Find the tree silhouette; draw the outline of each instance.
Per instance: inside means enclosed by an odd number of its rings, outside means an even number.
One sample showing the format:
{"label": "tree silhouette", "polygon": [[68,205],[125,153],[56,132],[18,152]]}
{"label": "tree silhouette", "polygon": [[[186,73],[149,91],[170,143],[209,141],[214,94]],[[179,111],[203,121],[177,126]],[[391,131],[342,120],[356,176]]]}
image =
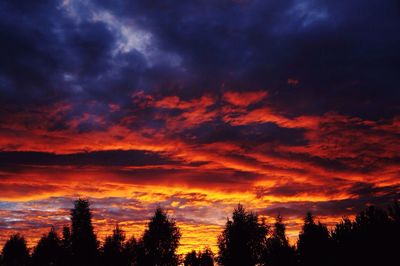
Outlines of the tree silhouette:
{"label": "tree silhouette", "polygon": [[292,266],[297,264],[295,249],[291,247],[288,240],[286,236],[286,228],[284,224],[280,215],[278,215],[271,235],[268,239],[267,242],[263,257],[263,265],[270,266],[280,266],[278,265]]}
{"label": "tree silhouette", "polygon": [[195,250],[192,250],[192,251],[186,254],[185,257],[184,262],[184,266],[199,266],[199,260],[197,256],[197,254]]}
{"label": "tree silhouette", "polygon": [[68,226],[64,226],[62,232],[61,246],[62,250],[62,256],[61,265],[63,265],[67,266],[72,264],[72,252],[71,233],[70,229]]}
{"label": "tree silhouette", "polygon": [[197,253],[193,250],[185,255],[184,264],[186,266],[213,266],[214,264],[214,256],[212,252],[209,248],[207,248],[203,250],[205,251],[200,251]]}
{"label": "tree silhouette", "polygon": [[54,228],[52,227],[49,233],[43,236],[39,241],[37,245],[34,249],[32,256],[32,265],[37,266],[41,266],[60,265],[63,258],[62,255],[62,243],[56,232]]}
{"label": "tree silhouette", "polygon": [[[226,266],[274,266],[278,265],[287,266],[335,266],[340,265],[347,266],[360,265],[365,266],[388,265],[397,265],[400,234],[400,204],[396,200],[387,211],[370,206],[356,216],[354,220],[344,217],[330,233],[325,225],[315,222],[311,213],[307,213],[297,244],[297,258],[295,248],[289,245],[285,226],[280,215],[276,218],[273,230],[269,233],[269,227],[253,213],[247,211],[239,204],[226,224],[224,229],[218,239],[218,264]],[[181,259],[176,253],[181,234],[174,220],[170,219],[161,208],[157,208],[139,242],[133,237],[126,242],[124,233],[117,224],[112,235],[106,237],[99,256],[98,243],[92,227],[90,206],[87,200],[77,199],[71,212],[71,227],[64,227],[61,240],[53,228],[41,238],[33,250],[31,259],[24,237],[18,234],[12,235],[3,247],[0,262],[1,266],[90,266],[94,265],[133,266],[177,266]],[[204,251],[186,253],[183,263],[188,266],[214,266],[214,255],[207,247]]]}
{"label": "tree silhouette", "polygon": [[126,241],[123,247],[123,253],[125,260],[125,262],[127,266],[136,265],[137,257],[137,249],[138,244],[135,238],[136,237],[131,237],[130,239]]}
{"label": "tree silhouette", "polygon": [[309,266],[314,266],[329,265],[330,260],[329,257],[329,252],[331,249],[330,235],[327,227],[319,222],[317,223],[314,222],[314,218],[309,211],[306,216],[302,230],[299,236],[298,245],[298,250],[300,262],[300,265]]}
{"label": "tree silhouette", "polygon": [[390,251],[392,246],[389,242],[396,243],[398,240],[392,238],[393,231],[391,232],[389,217],[385,211],[378,209],[373,206],[371,206],[357,216],[353,225],[357,236],[355,236],[359,245],[360,251],[363,255],[364,262],[378,265],[390,263],[387,259],[390,257]]}
{"label": "tree silhouette", "polygon": [[74,202],[74,207],[71,211],[71,225],[72,230],[71,235],[71,247],[73,264],[78,266],[84,266],[97,265],[98,249],[98,242],[94,233],[91,218],[92,220],[92,214],[90,208],[90,204],[88,200],[79,199]]}
{"label": "tree silhouette", "polygon": [[259,223],[257,214],[246,211],[240,203],[234,211],[232,216],[232,220],[228,220],[222,233],[218,239],[219,255],[217,260],[220,265],[229,266],[233,265],[250,266],[258,264],[261,260],[261,256],[266,244],[266,239],[268,232],[268,227],[263,221]]}
{"label": "tree silhouette", "polygon": [[201,266],[213,266],[214,264],[214,255],[212,251],[208,248],[207,248],[198,254],[199,264]]}
{"label": "tree silhouette", "polygon": [[7,241],[4,246],[2,251],[3,259],[3,265],[6,266],[24,266],[28,265],[30,261],[29,250],[28,250],[25,238],[19,234],[13,234]]}
{"label": "tree silhouette", "polygon": [[111,236],[107,236],[105,240],[104,244],[102,248],[101,259],[101,264],[105,266],[119,266],[126,265],[126,260],[124,250],[125,233],[121,230],[117,224]]}
{"label": "tree silhouette", "polygon": [[171,266],[179,264],[179,259],[176,253],[181,235],[179,228],[176,225],[175,221],[168,218],[167,214],[159,207],[156,210],[154,215],[151,219],[138,246],[138,265]]}
{"label": "tree silhouette", "polygon": [[346,263],[353,265],[357,262],[354,260],[357,247],[356,244],[356,240],[354,237],[354,230],[353,223],[348,217],[344,217],[341,222],[337,223],[334,230],[332,232],[332,239],[334,243],[335,253],[334,259],[335,263],[339,263],[346,266]]}
{"label": "tree silhouette", "polygon": [[357,215],[355,220],[352,223],[349,219],[345,219],[337,225],[332,233],[332,237],[335,244],[335,251],[337,254],[334,261],[337,263],[353,265],[393,265],[393,261],[398,261],[397,255],[398,249],[398,237],[396,234],[396,226],[394,226],[394,222],[387,212],[371,206],[364,211]]}

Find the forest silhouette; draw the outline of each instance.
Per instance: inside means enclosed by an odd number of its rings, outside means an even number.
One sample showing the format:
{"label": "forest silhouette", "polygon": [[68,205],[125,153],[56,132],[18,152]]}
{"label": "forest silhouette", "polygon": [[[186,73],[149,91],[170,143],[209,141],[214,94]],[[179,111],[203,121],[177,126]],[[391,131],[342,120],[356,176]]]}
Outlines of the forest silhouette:
{"label": "forest silhouette", "polygon": [[307,213],[296,246],[290,244],[286,235],[286,227],[282,216],[278,215],[274,224],[268,224],[255,213],[247,211],[240,203],[228,219],[218,239],[218,253],[214,254],[209,248],[197,252],[193,250],[185,255],[179,255],[177,251],[181,235],[180,230],[173,219],[160,207],[156,209],[141,238],[127,238],[123,230],[117,224],[111,235],[107,236],[101,244],[97,238],[92,223],[92,214],[89,201],[84,199],[77,199],[70,213],[71,224],[63,228],[61,235],[53,228],[39,240],[35,247],[28,249],[25,237],[19,234],[12,235],[3,246],[0,259],[0,265],[9,266],[144,266],[172,266],[176,265],[195,266],[221,265],[226,266],[325,266],[400,265],[398,253],[400,249],[400,205],[397,200],[385,210],[370,205],[356,216],[354,220],[345,217],[330,230],[322,223],[316,220],[312,213]]}

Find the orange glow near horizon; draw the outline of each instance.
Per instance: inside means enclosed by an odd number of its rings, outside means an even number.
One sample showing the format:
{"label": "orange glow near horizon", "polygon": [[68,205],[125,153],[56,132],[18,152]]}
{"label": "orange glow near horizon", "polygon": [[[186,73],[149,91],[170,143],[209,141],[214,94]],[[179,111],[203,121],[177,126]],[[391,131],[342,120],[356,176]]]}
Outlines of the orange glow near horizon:
{"label": "orange glow near horizon", "polygon": [[[191,221],[182,221],[175,219],[181,231],[182,235],[178,252],[180,254],[184,254],[192,250],[201,250],[207,247],[211,249],[216,255],[218,251],[217,244],[218,235],[222,232],[226,218],[230,217],[232,209],[227,208],[225,212],[218,210],[214,210],[221,217],[217,219],[213,216],[193,216],[201,222]],[[24,218],[30,221],[42,224],[42,227],[33,229],[21,219],[16,226],[18,230],[11,229],[7,230],[2,230],[0,236],[0,245],[3,245],[6,239],[15,232],[19,232],[27,238],[29,247],[33,248],[41,236],[49,231],[51,226],[55,226],[60,235],[62,227],[69,224],[69,210],[43,210],[41,214],[36,213],[34,217],[28,215]],[[132,221],[132,220],[104,219],[98,219],[98,210],[95,203],[92,207],[94,214],[93,224],[100,243],[111,233],[117,223],[126,235],[126,239],[133,237],[139,239],[143,233],[149,219],[138,220]],[[287,226],[287,235],[291,244],[295,245],[303,222],[302,217],[286,217],[284,222]],[[340,221],[341,217],[318,217],[319,220],[331,227],[337,222]],[[173,203],[169,206],[164,206],[168,211],[169,216],[174,219],[174,213],[180,213],[181,206],[176,210],[172,210]],[[271,225],[275,222],[273,215],[270,216],[260,215],[260,219],[263,217],[267,218],[267,222]],[[202,223],[208,219],[215,220],[215,223]],[[129,208],[124,208],[123,212],[129,213]],[[146,216],[150,219],[151,212]],[[222,217],[224,213],[227,217]]]}
{"label": "orange glow near horizon", "polygon": [[[140,237],[147,221],[159,204],[176,220],[182,231],[180,253],[209,247],[217,253],[217,239],[228,217],[239,203],[273,222],[273,217],[281,212],[287,224],[287,231],[291,244],[295,243],[306,211],[311,211],[324,222],[331,226],[343,216],[351,216],[372,200],[396,193],[400,184],[395,159],[400,146],[396,136],[399,132],[398,119],[373,121],[331,113],[318,116],[287,116],[268,106],[268,91],[258,91],[243,94],[228,91],[219,96],[208,94],[189,100],[174,96],[160,98],[142,93],[134,94],[132,101],[142,108],[155,108],[152,118],[165,121],[163,128],[142,127],[135,129],[129,128],[139,118],[128,114],[117,123],[106,125],[102,116],[85,114],[67,121],[65,128],[53,131],[49,129],[52,122],[73,108],[72,104],[61,103],[31,114],[23,113],[9,114],[0,133],[0,149],[4,167],[0,168],[0,210],[3,216],[0,244],[13,232],[20,232],[27,236],[30,247],[52,225],[59,228],[68,223],[68,211],[77,197],[87,197],[93,201],[94,224],[100,240],[112,232],[112,227],[118,222],[129,236]],[[251,139],[219,139],[202,143],[196,135],[182,132],[214,121],[217,117],[229,127],[254,127],[267,124],[282,130],[301,132],[305,143],[295,144],[274,142],[260,143]],[[105,128],[101,130],[80,131],[79,125],[89,120]],[[111,103],[109,113],[119,112],[120,108]],[[251,108],[255,103],[264,106]],[[255,129],[254,136],[261,137]]]}

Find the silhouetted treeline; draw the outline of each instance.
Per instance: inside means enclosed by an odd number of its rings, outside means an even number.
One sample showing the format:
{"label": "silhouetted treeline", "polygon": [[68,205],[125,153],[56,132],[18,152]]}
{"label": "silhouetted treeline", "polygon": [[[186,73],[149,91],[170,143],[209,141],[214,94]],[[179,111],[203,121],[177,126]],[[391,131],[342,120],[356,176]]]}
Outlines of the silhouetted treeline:
{"label": "silhouetted treeline", "polygon": [[214,255],[212,251],[208,248],[207,248],[203,250],[205,251],[200,251],[196,253],[194,250],[186,254],[184,260],[184,266],[213,266],[214,264]]}
{"label": "silhouetted treeline", "polygon": [[233,212],[232,219],[227,221],[225,228],[218,240],[219,251],[217,261],[219,265],[230,266],[248,265],[281,266],[357,266],[400,265],[400,260],[398,254],[400,250],[400,204],[396,201],[387,211],[371,206],[359,213],[353,221],[344,217],[330,232],[325,224],[315,220],[311,213],[307,213],[296,246],[290,246],[285,231],[285,226],[280,215],[276,218],[276,222],[272,228],[268,225],[255,214],[245,211],[241,205]]}
{"label": "silhouetted treeline", "polygon": [[90,205],[87,200],[79,199],[74,202],[74,207],[71,211],[71,225],[64,227],[60,236],[53,227],[39,240],[36,246],[29,251],[25,238],[19,234],[12,235],[3,246],[0,264],[6,266],[152,266],[171,266],[175,265],[196,266],[210,266],[216,264],[226,266],[317,266],[400,265],[398,253],[400,246],[400,205],[396,201],[387,211],[372,206],[368,207],[352,220],[345,218],[330,230],[310,213],[306,214],[296,246],[289,244],[283,219],[279,214],[273,226],[268,224],[255,213],[246,211],[240,204],[234,211],[231,218],[227,220],[225,227],[218,239],[218,254],[214,255],[209,248],[197,252],[193,250],[184,256],[177,254],[181,233],[175,222],[161,208],[157,208],[140,239],[131,238],[127,239],[125,233],[117,224],[111,235],[107,236],[101,246],[93,229]]}

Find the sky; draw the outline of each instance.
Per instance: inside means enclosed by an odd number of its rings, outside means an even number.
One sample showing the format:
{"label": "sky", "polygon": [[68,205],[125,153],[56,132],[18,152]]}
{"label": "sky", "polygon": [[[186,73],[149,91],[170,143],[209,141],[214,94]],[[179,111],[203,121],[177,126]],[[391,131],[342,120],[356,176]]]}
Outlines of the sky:
{"label": "sky", "polygon": [[270,221],[279,213],[287,224],[289,236],[294,243],[306,212],[311,211],[323,222],[332,225],[344,216],[352,217],[369,204],[385,206],[400,193],[400,2],[396,0],[358,0],[348,1],[326,0],[199,0],[187,1],[157,0],[62,0],[41,0],[37,1],[7,0],[0,4],[0,245],[14,232],[25,234],[30,246],[53,225],[58,229],[69,223],[69,211],[77,197],[89,198],[92,204],[95,229],[100,239],[109,234],[117,222],[131,236],[140,237],[145,225],[158,205],[163,207],[182,229],[180,253],[209,246],[216,252],[217,237],[234,208],[239,203]]}

